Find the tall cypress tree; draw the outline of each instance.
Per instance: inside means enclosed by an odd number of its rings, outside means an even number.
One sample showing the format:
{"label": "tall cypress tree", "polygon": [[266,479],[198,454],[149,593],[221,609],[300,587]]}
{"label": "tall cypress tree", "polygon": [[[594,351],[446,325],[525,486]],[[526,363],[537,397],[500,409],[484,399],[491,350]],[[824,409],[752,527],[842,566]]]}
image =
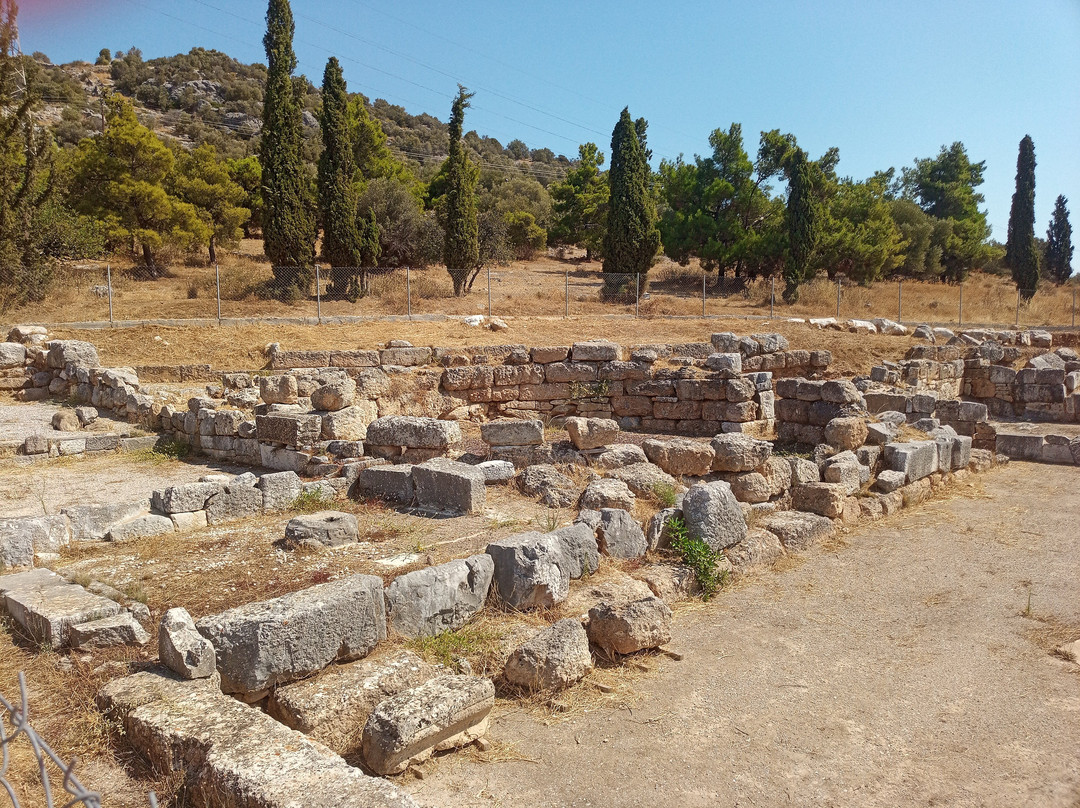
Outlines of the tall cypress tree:
{"label": "tall cypress tree", "polygon": [[[610,192],[607,225],[603,243],[603,271],[607,273],[644,274],[649,270],[660,246],[660,233],[657,225],[658,217],[650,189],[650,172],[645,145],[638,133],[639,127],[644,135],[645,121],[641,118],[636,124],[625,107],[613,131],[611,146],[611,163],[608,178]],[[605,284],[609,291],[615,288]]]}
{"label": "tall cypress tree", "polygon": [[1035,169],[1036,165],[1033,140],[1026,134],[1019,145],[1016,179],[1016,189],[1013,196],[1009,219],[1005,261],[1023,298],[1028,301],[1035,295],[1039,279],[1039,258],[1034,233]]}
{"label": "tall cypress tree", "polygon": [[786,217],[789,242],[789,255],[785,265],[783,299],[790,303],[798,301],[800,284],[808,277],[819,234],[819,208],[814,196],[812,168],[803,149],[796,149],[791,162]]}
{"label": "tall cypress tree", "polygon": [[1056,284],[1066,283],[1072,275],[1072,259],[1074,248],[1071,240],[1072,230],[1067,207],[1067,199],[1062,195],[1058,195],[1047,233],[1044,267],[1047,273]]}
{"label": "tall cypress tree", "polygon": [[445,168],[446,190],[444,261],[452,280],[456,297],[464,295],[469,274],[479,266],[479,237],[475,189],[479,172],[469,159],[462,142],[463,123],[465,111],[470,105],[469,100],[475,95],[459,84],[459,91],[453,103],[449,126],[449,154]]}
{"label": "tall cypress tree", "polygon": [[325,67],[322,89],[322,109],[320,115],[323,149],[318,165],[318,184],[319,210],[323,227],[322,260],[330,264],[331,283],[329,293],[337,297],[348,296],[350,283],[361,263],[361,240],[356,221],[358,196],[355,182],[356,174],[352,145],[349,137],[347,88],[339,62],[332,56]]}
{"label": "tall cypress tree", "polygon": [[278,294],[286,298],[307,295],[313,276],[316,231],[315,212],[308,196],[302,154],[302,107],[291,75],[297,63],[292,46],[294,26],[289,0],[269,0],[267,15],[267,31],[263,40],[268,62],[268,69],[264,99],[263,126],[259,154],[262,170],[264,252],[273,266]]}

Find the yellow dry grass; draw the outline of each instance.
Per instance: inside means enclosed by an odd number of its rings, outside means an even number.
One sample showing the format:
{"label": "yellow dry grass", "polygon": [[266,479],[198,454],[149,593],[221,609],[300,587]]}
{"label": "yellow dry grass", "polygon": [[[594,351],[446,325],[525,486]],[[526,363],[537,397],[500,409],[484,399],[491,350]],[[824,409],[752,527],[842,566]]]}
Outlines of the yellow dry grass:
{"label": "yellow dry grass", "polygon": [[[703,272],[694,260],[686,268],[662,258],[642,283],[636,308],[634,283],[628,280],[625,295],[618,301],[601,301],[601,263],[545,256],[479,272],[469,295],[455,299],[448,274],[441,266],[394,272],[372,275],[369,295],[356,302],[322,299],[322,315],[386,316],[412,314],[487,315],[489,297],[492,314],[502,317],[543,316],[562,317],[568,309],[571,316],[639,313],[643,316],[769,315],[772,287],[769,278],[748,282]],[[109,299],[102,292],[111,268],[114,319],[217,318],[217,272],[201,256],[173,259],[166,277],[146,281],[128,256],[62,266],[46,301],[8,313],[12,320],[27,319],[44,322],[108,321]],[[961,286],[909,280],[903,283],[902,314],[905,321],[989,323],[1011,324],[1017,319],[1016,290],[1010,279],[976,272]],[[316,317],[320,307],[315,295],[289,304],[268,297],[264,289],[273,283],[272,271],[262,254],[262,241],[246,239],[239,251],[220,255],[221,315],[226,318],[259,317]],[[840,318],[899,317],[898,282],[886,281],[866,287],[842,284],[839,305]],[[1058,287],[1045,283],[1033,300],[1020,306],[1019,323],[1030,326],[1072,324],[1074,284]],[[824,317],[837,315],[837,284],[821,277],[803,286],[798,303],[785,304],[776,292],[775,317]]]}

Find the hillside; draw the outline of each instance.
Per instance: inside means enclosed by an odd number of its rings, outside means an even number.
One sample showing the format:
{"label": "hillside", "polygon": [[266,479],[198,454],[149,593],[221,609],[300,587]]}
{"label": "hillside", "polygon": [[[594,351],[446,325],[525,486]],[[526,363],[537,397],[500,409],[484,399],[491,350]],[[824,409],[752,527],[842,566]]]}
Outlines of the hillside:
{"label": "hillside", "polygon": [[[72,145],[97,130],[101,124],[100,110],[102,99],[112,91],[133,100],[141,121],[160,134],[170,136],[192,146],[210,142],[226,157],[241,157],[256,153],[266,69],[262,64],[244,64],[219,51],[194,48],[189,53],[143,61],[141,53],[135,48],[126,53],[118,52],[105,65],[83,62],[55,65],[41,52],[28,58],[32,83],[45,101],[43,115],[61,144]],[[436,171],[446,153],[448,140],[446,123],[427,113],[413,114],[378,97],[372,102],[362,95],[371,115],[380,122],[392,149],[424,180]],[[504,146],[499,140],[469,131],[464,139],[473,156],[485,170],[529,174],[546,187],[571,166],[570,160],[546,148],[529,149],[523,141],[514,140]],[[300,77],[307,88],[304,119],[308,135],[307,159],[315,160],[321,147],[316,116],[320,103],[320,90],[306,77]]]}

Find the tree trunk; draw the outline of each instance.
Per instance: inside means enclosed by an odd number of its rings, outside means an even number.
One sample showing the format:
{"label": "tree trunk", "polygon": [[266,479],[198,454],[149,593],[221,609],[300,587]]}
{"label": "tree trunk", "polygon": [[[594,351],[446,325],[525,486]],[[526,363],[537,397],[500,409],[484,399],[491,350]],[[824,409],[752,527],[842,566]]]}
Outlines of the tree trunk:
{"label": "tree trunk", "polygon": [[454,293],[455,297],[461,297],[465,295],[466,291],[466,284],[470,270],[464,269],[447,269],[448,272],[451,277],[453,283]]}
{"label": "tree trunk", "polygon": [[216,251],[215,236],[211,235],[209,242],[209,258],[211,265],[215,265],[217,262]]}
{"label": "tree trunk", "polygon": [[154,262],[152,251],[149,245],[143,242],[142,247],[143,257],[147,275],[152,278],[156,278],[159,277],[157,269]]}

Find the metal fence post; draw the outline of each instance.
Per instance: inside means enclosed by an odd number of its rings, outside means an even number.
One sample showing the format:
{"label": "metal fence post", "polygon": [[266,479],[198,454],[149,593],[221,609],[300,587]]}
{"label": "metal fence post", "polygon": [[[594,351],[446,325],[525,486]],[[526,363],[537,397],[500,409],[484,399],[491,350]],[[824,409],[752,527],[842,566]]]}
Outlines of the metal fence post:
{"label": "metal fence post", "polygon": [[218,324],[221,325],[221,300],[220,277],[220,270],[219,265],[215,264],[216,282],[216,292],[217,316]]}
{"label": "metal fence post", "polygon": [[1072,326],[1075,327],[1076,323],[1076,291],[1075,286],[1072,292]]}
{"label": "metal fence post", "polygon": [[775,276],[771,276],[770,281],[770,318],[774,318],[775,292]]}
{"label": "metal fence post", "polygon": [[635,273],[635,317],[639,317],[640,286],[640,273]]}
{"label": "metal fence post", "polygon": [[317,312],[318,323],[322,325],[321,302],[321,278],[319,266],[315,264],[316,282]]}
{"label": "metal fence post", "polygon": [[113,310],[113,291],[111,279],[111,265],[107,263],[107,284],[108,290],[109,312],[109,322],[113,323],[114,319]]}
{"label": "metal fence post", "polygon": [[1015,326],[1019,328],[1019,322],[1020,304],[1021,298],[1019,286],[1017,286],[1017,294],[1016,311]]}
{"label": "metal fence post", "polygon": [[898,315],[897,319],[899,323],[902,321],[902,279],[898,279]]}
{"label": "metal fence post", "polygon": [[489,319],[492,315],[491,290],[490,264],[486,267],[487,287],[487,309]]}
{"label": "metal fence post", "polygon": [[958,325],[962,325],[963,321],[962,317],[963,315],[963,286],[961,282],[959,285],[959,306],[958,321]]}
{"label": "metal fence post", "polygon": [[569,317],[569,273],[567,269],[565,272],[565,306],[564,317],[567,318]]}
{"label": "metal fence post", "polygon": [[703,271],[702,286],[702,316],[703,318],[707,317],[706,308],[706,300],[707,296],[706,289],[706,284],[707,276]]}
{"label": "metal fence post", "polygon": [[412,317],[411,308],[411,272],[410,267],[406,266],[407,304],[407,314],[410,321]]}
{"label": "metal fence post", "polygon": [[841,296],[841,287],[842,281],[838,276],[837,281],[837,292],[836,315],[836,319],[839,320],[840,318]]}

